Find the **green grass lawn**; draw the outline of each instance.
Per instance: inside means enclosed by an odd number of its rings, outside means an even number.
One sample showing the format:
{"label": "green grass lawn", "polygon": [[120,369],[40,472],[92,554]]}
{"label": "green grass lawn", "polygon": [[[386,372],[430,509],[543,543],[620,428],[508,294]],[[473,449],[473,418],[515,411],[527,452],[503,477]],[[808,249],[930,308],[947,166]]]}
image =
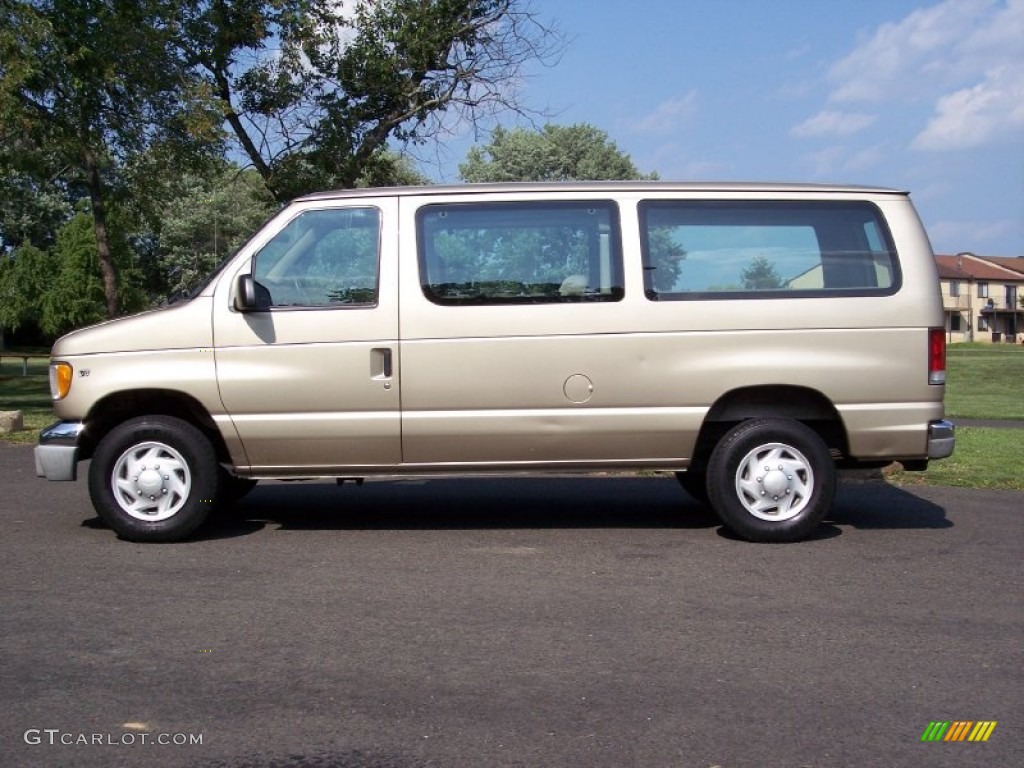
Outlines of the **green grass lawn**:
{"label": "green grass lawn", "polygon": [[953,456],[932,462],[926,472],[897,472],[888,478],[893,482],[900,485],[932,485],[995,489],[1024,490],[1024,430],[1014,429],[971,427],[958,427],[956,433],[956,446]]}
{"label": "green grass lawn", "polygon": [[[946,397],[947,414],[953,418],[1000,419],[1024,419],[1024,346],[982,344],[951,345],[948,351],[948,383]],[[1024,430],[960,427],[957,431],[957,446],[953,457],[932,463],[927,472],[900,472],[890,476],[892,481],[901,484],[924,484],[1024,490]],[[26,430],[0,437],[9,442],[36,443],[40,429],[55,421],[50,401],[47,371],[48,358],[42,356],[30,358],[29,376],[22,376],[22,361],[5,357],[0,363],[0,410],[19,410],[23,412]]]}
{"label": "green grass lawn", "polygon": [[[972,343],[949,345],[947,352],[947,383],[945,403],[947,416],[955,423],[959,419],[1024,420],[1024,345]],[[927,472],[899,472],[889,477],[894,483],[907,485],[920,484],[1019,490],[1024,490],[1024,430],[970,427],[959,426],[956,435],[956,449],[952,457],[930,463]]]}
{"label": "green grass lawn", "polygon": [[0,411],[21,410],[26,430],[6,435],[0,435],[0,440],[18,443],[36,443],[41,429],[56,420],[53,411],[49,392],[48,369],[48,357],[42,356],[29,358],[28,376],[22,375],[22,360],[5,356],[0,361]]}
{"label": "green grass lawn", "polygon": [[947,371],[946,412],[952,418],[1024,420],[1024,345],[973,343],[950,345],[947,352]]}

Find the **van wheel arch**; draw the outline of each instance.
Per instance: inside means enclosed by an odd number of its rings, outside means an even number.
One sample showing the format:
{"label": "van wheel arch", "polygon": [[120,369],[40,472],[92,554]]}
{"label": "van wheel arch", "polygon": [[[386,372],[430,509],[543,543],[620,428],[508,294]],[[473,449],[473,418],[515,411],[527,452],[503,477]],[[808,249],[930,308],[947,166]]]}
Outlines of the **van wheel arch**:
{"label": "van wheel arch", "polygon": [[734,389],[720,396],[708,411],[697,439],[692,465],[706,468],[712,453],[721,440],[741,422],[752,419],[786,419],[802,422],[819,434],[834,456],[846,455],[848,443],[844,425],[835,407],[824,394],[812,388],[789,385],[772,385]]}
{"label": "van wheel arch", "polygon": [[87,426],[80,444],[80,459],[91,458],[96,447],[104,436],[128,420],[143,416],[169,416],[187,422],[200,431],[210,442],[220,463],[233,465],[234,461],[221,434],[212,417],[204,406],[192,396],[173,390],[148,389],[124,391],[109,394],[95,403],[90,410],[85,420]]}
{"label": "van wheel arch", "polygon": [[739,388],[721,395],[709,410],[701,427],[688,470],[675,473],[680,484],[695,500],[710,506],[710,496],[707,486],[707,474],[712,455],[718,445],[742,423],[757,419],[780,419],[799,422],[813,430],[827,446],[833,458],[838,459],[847,453],[847,438],[841,418],[829,399],[820,392],[812,388],[789,385],[773,385]]}

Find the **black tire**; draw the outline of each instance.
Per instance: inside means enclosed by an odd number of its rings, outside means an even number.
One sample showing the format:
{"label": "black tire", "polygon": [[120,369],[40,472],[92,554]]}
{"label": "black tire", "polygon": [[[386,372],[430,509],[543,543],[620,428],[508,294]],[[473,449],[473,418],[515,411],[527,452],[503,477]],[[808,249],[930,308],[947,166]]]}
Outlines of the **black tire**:
{"label": "black tire", "polygon": [[831,507],[834,498],[837,470],[826,445],[817,433],[800,422],[780,419],[753,419],[741,423],[725,435],[716,446],[709,460],[707,486],[712,507],[726,526],[742,538],[757,542],[791,542],[805,538],[817,527]]}
{"label": "black tire", "polygon": [[94,454],[89,471],[89,490],[94,507],[102,519],[124,539],[140,542],[170,542],[186,538],[206,520],[218,500],[220,468],[211,442],[194,426],[178,418],[163,415],[133,418],[116,427],[101,440]]}
{"label": "black tire", "polygon": [[704,505],[709,505],[710,503],[707,487],[707,473],[705,468],[692,467],[685,471],[680,471],[675,473],[676,478],[682,488],[694,499]]}

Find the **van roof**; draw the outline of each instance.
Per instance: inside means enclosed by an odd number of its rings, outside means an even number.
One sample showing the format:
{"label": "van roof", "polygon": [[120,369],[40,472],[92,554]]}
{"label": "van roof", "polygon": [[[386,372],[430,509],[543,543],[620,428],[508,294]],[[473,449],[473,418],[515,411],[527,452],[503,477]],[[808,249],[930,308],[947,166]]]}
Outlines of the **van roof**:
{"label": "van roof", "polygon": [[296,198],[296,202],[342,198],[405,195],[424,195],[476,194],[510,192],[620,192],[624,191],[708,193],[731,192],[768,192],[791,193],[811,192],[824,194],[837,193],[908,195],[907,191],[891,188],[854,185],[757,182],[683,182],[661,181],[590,181],[586,182],[520,182],[473,184],[435,185],[347,189],[312,193]]}

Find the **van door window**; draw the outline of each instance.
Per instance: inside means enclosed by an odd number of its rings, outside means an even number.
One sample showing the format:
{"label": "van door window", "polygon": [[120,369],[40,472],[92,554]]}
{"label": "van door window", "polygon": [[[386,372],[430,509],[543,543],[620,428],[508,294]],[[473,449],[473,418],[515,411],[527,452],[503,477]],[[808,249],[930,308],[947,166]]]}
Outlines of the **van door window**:
{"label": "van door window", "polygon": [[646,201],[640,207],[646,295],[653,300],[737,298],[754,294],[763,298],[890,294],[899,289],[900,276],[895,250],[879,212],[872,204],[837,202]]}
{"label": "van door window", "polygon": [[253,273],[261,303],[271,308],[354,307],[374,306],[377,302],[380,228],[380,212],[375,208],[341,208],[304,211],[272,238],[254,257]]}
{"label": "van door window", "polygon": [[424,206],[418,214],[419,258],[422,290],[428,299],[442,305],[463,305],[605,301],[617,301],[623,297],[622,263],[617,208],[609,201],[579,202],[493,203]]}

